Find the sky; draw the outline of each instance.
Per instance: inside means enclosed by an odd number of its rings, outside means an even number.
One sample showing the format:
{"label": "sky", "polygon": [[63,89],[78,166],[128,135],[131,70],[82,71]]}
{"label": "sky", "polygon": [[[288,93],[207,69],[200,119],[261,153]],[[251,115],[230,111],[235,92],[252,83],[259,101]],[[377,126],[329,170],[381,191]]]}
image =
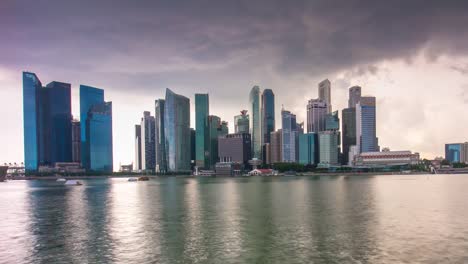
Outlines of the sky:
{"label": "sky", "polygon": [[0,162],[23,162],[22,70],[36,73],[44,85],[54,80],[72,83],[72,113],[79,117],[79,84],[104,88],[106,101],[113,101],[114,167],[132,162],[134,157],[134,128],[145,110],[154,112],[154,99],[163,98],[166,87],[191,99],[192,123],[194,128],[194,93],[210,93],[210,113],[228,121],[233,132],[233,117],[243,109],[248,109],[248,93],[254,85],[274,90],[276,98],[276,127],[281,128],[279,116],[282,107],[295,113],[299,121],[305,121],[307,100],[318,97],[317,84],[327,77],[332,83],[332,110],[341,110],[347,106],[348,88],[354,85],[362,86],[363,95],[377,96],[377,131],[380,145],[395,150],[411,150],[426,158],[444,155],[444,143],[468,142],[468,1],[448,1],[312,0],[279,1],[273,0],[228,1],[142,0],[86,0],[74,1],[52,0],[1,0],[0,5],[0,138]]}

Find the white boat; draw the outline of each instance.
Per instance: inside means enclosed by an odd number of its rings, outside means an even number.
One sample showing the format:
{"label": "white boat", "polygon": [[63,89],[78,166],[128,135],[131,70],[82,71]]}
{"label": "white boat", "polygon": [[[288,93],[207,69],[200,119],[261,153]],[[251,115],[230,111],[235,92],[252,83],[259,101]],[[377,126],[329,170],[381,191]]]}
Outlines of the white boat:
{"label": "white boat", "polygon": [[138,180],[139,179],[134,177],[132,178],[128,178],[128,181],[131,182],[137,182]]}
{"label": "white boat", "polygon": [[64,178],[59,178],[55,181],[58,182],[65,182],[68,181]]}
{"label": "white boat", "polygon": [[82,183],[80,181],[76,180],[67,180],[65,183],[65,185],[76,186],[82,185]]}

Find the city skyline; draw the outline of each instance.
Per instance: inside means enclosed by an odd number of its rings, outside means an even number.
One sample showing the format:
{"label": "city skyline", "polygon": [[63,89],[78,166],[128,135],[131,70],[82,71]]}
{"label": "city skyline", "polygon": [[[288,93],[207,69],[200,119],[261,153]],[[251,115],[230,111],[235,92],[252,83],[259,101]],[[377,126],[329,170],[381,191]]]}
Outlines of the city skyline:
{"label": "city skyline", "polygon": [[[281,105],[297,115],[298,121],[304,121],[306,100],[318,97],[316,89],[319,82],[327,78],[332,82],[332,108],[340,110],[347,106],[348,87],[357,85],[362,87],[365,94],[377,97],[377,128],[380,146],[395,149],[409,149],[420,152],[423,157],[443,156],[445,142],[465,142],[468,118],[462,114],[468,103],[468,58],[463,35],[458,32],[466,20],[466,5],[450,3],[427,3],[424,8],[411,4],[401,4],[406,13],[398,13],[384,4],[378,8],[369,3],[360,11],[351,5],[317,10],[322,7],[320,3],[302,6],[300,10],[285,4],[285,13],[275,14],[267,9],[263,16],[245,18],[242,14],[247,8],[253,15],[261,13],[265,6],[260,4],[249,7],[219,6],[213,3],[213,9],[206,10],[176,5],[163,5],[160,9],[173,15],[180,10],[185,18],[180,20],[168,31],[153,25],[173,21],[164,15],[150,21],[145,11],[137,18],[134,13],[142,7],[118,8],[124,2],[116,2],[111,11],[119,15],[129,26],[117,29],[104,5],[92,4],[72,7],[81,10],[69,18],[63,17],[68,9],[58,2],[49,4],[47,11],[36,3],[18,2],[0,11],[0,26],[5,32],[5,42],[0,54],[1,122],[9,125],[0,142],[7,149],[0,157],[1,162],[17,162],[23,160],[21,70],[35,72],[44,83],[56,80],[71,83],[73,116],[79,116],[78,88],[81,83],[106,89],[106,100],[113,102],[114,167],[133,162],[134,120],[138,120],[144,111],[153,110],[155,98],[163,98],[166,87],[191,99],[191,127],[194,127],[194,93],[210,93],[210,111],[229,123],[230,131],[234,131],[233,116],[243,109],[248,109],[248,91],[255,85],[273,90],[276,98],[275,112],[276,128],[280,128],[280,113]],[[87,14],[104,28],[97,29],[79,21],[80,14]],[[396,38],[413,32],[407,23],[423,28],[410,38]],[[342,21],[346,16],[337,16],[338,12],[349,12],[357,15],[352,21]],[[199,26],[200,35],[193,35],[189,29],[192,23]],[[274,25],[273,33],[288,41],[280,42],[267,32],[273,28],[267,25]],[[219,22],[228,15],[233,17],[232,25]],[[442,18],[438,25],[431,22],[434,16]],[[141,31],[134,31],[135,23],[142,24]],[[63,34],[62,38],[51,37],[58,32]],[[379,32],[400,32],[385,36]],[[221,33],[216,23],[227,29]],[[375,23],[369,23],[368,17],[375,19]],[[394,133],[395,129],[406,133]],[[272,3],[276,7],[284,4]],[[111,43],[109,39],[119,40]]]}

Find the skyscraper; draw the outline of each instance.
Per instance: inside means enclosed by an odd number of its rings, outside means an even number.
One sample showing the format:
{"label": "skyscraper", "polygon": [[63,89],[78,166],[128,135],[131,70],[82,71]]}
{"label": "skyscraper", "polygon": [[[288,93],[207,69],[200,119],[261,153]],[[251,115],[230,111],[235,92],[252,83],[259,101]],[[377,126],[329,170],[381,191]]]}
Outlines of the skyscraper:
{"label": "skyscraper", "polygon": [[349,89],[349,95],[348,104],[348,108],[355,108],[358,103],[360,102],[361,94],[361,87],[359,86],[354,86],[350,88]]}
{"label": "skyscraper", "polygon": [[445,159],[450,162],[453,163],[468,163],[468,142],[464,142],[466,143],[456,143],[446,144],[445,147]]}
{"label": "skyscraper", "polygon": [[171,172],[175,172],[190,171],[190,100],[186,97],[179,95],[168,89],[166,89],[166,93],[164,115],[164,123],[166,143],[167,170]]}
{"label": "skyscraper", "polygon": [[135,125],[135,157],[134,170],[136,170],[138,171],[142,169],[142,150],[141,129],[141,125]]}
{"label": "skyscraper", "polygon": [[353,106],[352,108],[346,108],[342,110],[342,131],[343,153],[343,157],[342,164],[349,164],[349,153],[351,146],[355,145],[357,144],[356,139],[356,110]]}
{"label": "skyscraper", "polygon": [[76,120],[73,120],[72,123],[72,161],[78,163],[82,162],[81,161],[81,150],[80,152],[81,146],[81,140],[80,133],[81,135],[80,121]]}
{"label": "skyscraper", "polygon": [[142,170],[147,171],[151,171],[155,170],[156,166],[156,155],[155,146],[156,148],[155,135],[156,130],[155,127],[155,117],[151,116],[149,111],[145,111],[141,120],[141,125],[140,123],[141,131],[141,146]]}
{"label": "skyscraper", "polygon": [[104,172],[109,173],[113,171],[113,147],[112,124],[112,102],[105,102],[93,105],[89,110],[86,120],[86,141],[89,151],[88,170],[94,172]]}
{"label": "skyscraper", "polygon": [[52,166],[57,162],[72,162],[72,130],[71,99],[71,89],[70,84],[57,82],[52,82],[43,88],[40,81],[34,73],[23,72],[23,103],[24,125],[24,140],[25,168],[27,172],[37,170],[40,165]]}
{"label": "skyscraper", "polygon": [[250,92],[249,100],[250,114],[249,118],[250,124],[250,130],[252,146],[252,158],[262,159],[262,140],[263,136],[262,131],[262,119],[261,102],[260,89],[258,86],[254,86]]}
{"label": "skyscraper", "polygon": [[195,147],[196,165],[200,168],[206,168],[210,166],[210,161],[208,156],[210,143],[209,140],[210,133],[208,120],[209,112],[209,98],[208,94],[195,94],[195,110],[196,130]]}
{"label": "skyscraper", "polygon": [[275,96],[272,90],[270,89],[265,89],[262,94],[262,121],[263,129],[262,127],[263,139],[263,144],[271,142],[270,141],[270,133],[274,131],[275,131]]}
{"label": "skyscraper", "polygon": [[320,99],[312,99],[308,101],[307,110],[307,132],[310,133],[314,132],[317,133],[325,130],[325,118],[328,110],[327,103],[324,101]]}
{"label": "skyscraper", "polygon": [[308,164],[315,165],[318,163],[319,159],[319,149],[318,134],[316,133],[309,133],[305,134],[299,135],[299,160],[298,158],[299,163],[306,165]]}
{"label": "skyscraper", "polygon": [[289,111],[283,110],[281,111],[282,121],[282,162],[297,162],[296,155],[296,147],[297,127],[296,116]]}
{"label": "skyscraper", "polygon": [[165,136],[164,114],[165,108],[165,99],[159,99],[155,101],[155,160],[156,164],[155,168],[156,172],[167,172],[167,158]]}
{"label": "skyscraper", "polygon": [[329,130],[331,131],[323,131],[318,134],[319,142],[319,165],[323,167],[327,167],[333,165],[339,165],[339,131]]}
{"label": "skyscraper", "polygon": [[332,112],[331,97],[331,84],[329,80],[327,79],[324,80],[318,84],[319,98],[327,104],[327,113],[331,113]]}
{"label": "skyscraper", "polygon": [[370,152],[379,151],[378,142],[376,135],[376,97],[361,97],[360,101],[356,107],[356,134],[357,144],[359,152]]}
{"label": "skyscraper", "polygon": [[247,115],[247,110],[242,110],[240,115],[236,115],[234,118],[235,133],[250,133],[249,130],[249,115]]}
{"label": "skyscraper", "polygon": [[278,130],[270,133],[271,137],[270,138],[270,163],[272,164],[282,162],[282,128]]}

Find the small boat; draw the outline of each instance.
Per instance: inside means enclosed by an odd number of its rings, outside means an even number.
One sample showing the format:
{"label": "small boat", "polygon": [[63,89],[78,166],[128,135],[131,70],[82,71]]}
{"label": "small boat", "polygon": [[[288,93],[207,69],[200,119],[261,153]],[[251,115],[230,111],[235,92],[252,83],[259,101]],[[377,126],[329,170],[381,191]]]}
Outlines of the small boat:
{"label": "small boat", "polygon": [[139,177],[138,180],[139,181],[149,181],[149,177],[145,176],[141,176],[143,177]]}
{"label": "small boat", "polygon": [[128,181],[131,182],[137,182],[138,180],[138,178],[132,177],[133,178],[128,178]]}
{"label": "small boat", "polygon": [[64,178],[59,178],[55,181],[58,182],[65,182],[68,181]]}
{"label": "small boat", "polygon": [[72,186],[79,186],[83,184],[79,181],[77,180],[76,180],[67,180],[65,183],[65,185]]}

